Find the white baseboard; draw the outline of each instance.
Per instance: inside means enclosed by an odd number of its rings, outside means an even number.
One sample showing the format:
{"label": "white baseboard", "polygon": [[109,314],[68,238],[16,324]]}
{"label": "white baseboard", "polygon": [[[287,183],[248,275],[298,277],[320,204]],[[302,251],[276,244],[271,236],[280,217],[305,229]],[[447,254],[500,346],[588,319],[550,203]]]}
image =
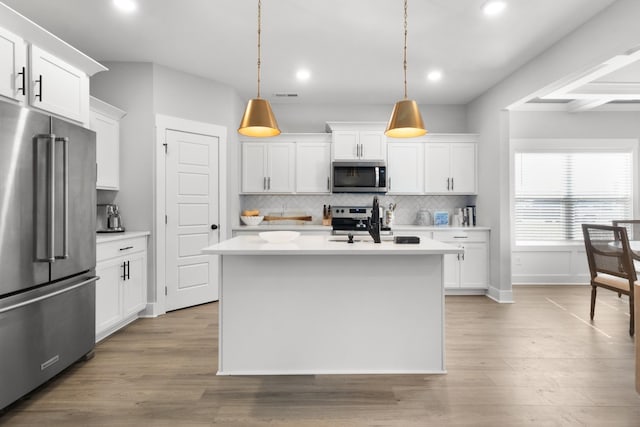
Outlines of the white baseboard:
{"label": "white baseboard", "polygon": [[514,303],[513,296],[513,290],[501,290],[494,287],[490,286],[486,295],[493,300],[499,303]]}

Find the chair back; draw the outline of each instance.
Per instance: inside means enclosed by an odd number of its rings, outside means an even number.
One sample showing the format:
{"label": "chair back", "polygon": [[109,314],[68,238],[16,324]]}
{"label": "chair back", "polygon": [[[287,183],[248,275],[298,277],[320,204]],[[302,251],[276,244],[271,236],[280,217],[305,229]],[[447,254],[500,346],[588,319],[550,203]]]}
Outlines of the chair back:
{"label": "chair back", "polygon": [[623,278],[629,280],[630,286],[629,290],[633,288],[633,283],[637,280],[635,268],[634,267],[626,228],[622,226],[614,226],[591,224],[582,224],[586,252],[590,270],[591,278],[595,278],[598,273],[603,273]]}
{"label": "chair back", "polygon": [[640,220],[627,219],[629,220],[613,220],[612,223],[613,226],[624,226],[627,230],[627,234],[630,240],[636,241],[640,241]]}

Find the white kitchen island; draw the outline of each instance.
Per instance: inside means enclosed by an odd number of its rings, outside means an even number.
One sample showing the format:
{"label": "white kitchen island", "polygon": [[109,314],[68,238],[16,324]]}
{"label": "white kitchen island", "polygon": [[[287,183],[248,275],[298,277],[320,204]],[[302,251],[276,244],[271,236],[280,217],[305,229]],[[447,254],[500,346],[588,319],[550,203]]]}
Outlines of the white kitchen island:
{"label": "white kitchen island", "polygon": [[239,236],[204,249],[205,253],[220,255],[219,361],[218,375],[360,374],[381,373],[445,373],[443,255],[461,253],[462,249],[436,241],[423,239],[419,244],[396,244],[390,241],[376,244],[368,240],[354,243],[337,242],[326,236],[302,236],[290,243],[269,244],[257,236]]}

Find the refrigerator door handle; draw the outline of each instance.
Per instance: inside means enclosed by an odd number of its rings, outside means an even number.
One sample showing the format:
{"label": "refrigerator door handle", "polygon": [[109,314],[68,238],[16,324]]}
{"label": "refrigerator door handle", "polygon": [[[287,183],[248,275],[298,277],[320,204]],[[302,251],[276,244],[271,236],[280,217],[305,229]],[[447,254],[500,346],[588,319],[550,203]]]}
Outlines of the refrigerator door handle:
{"label": "refrigerator door handle", "polygon": [[0,308],[0,314],[25,306],[32,304],[36,302],[41,301],[72,290],[96,281],[101,278],[98,276],[94,276],[86,280],[66,288],[58,290],[58,291],[44,295],[25,301],[6,307]]}
{"label": "refrigerator door handle", "polygon": [[68,209],[69,199],[69,149],[68,151],[69,143],[69,138],[65,137],[54,138],[56,142],[62,142],[63,148],[63,195],[62,216],[63,214],[62,231],[63,240],[62,245],[62,255],[55,256],[56,259],[66,259],[69,257],[68,246],[69,241],[68,230],[69,213]]}
{"label": "refrigerator door handle", "polygon": [[46,210],[46,251],[45,258],[40,258],[36,261],[52,263],[55,262],[55,140],[56,138],[54,134],[40,134],[33,137],[36,143],[40,140],[47,140],[47,160],[46,183],[47,194],[46,198],[47,202],[45,212]]}

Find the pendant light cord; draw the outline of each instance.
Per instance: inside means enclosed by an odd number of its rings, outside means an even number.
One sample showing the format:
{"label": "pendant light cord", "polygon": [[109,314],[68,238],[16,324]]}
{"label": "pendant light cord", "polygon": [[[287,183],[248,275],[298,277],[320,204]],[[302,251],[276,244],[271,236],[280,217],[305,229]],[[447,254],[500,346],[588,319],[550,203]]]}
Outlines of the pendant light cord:
{"label": "pendant light cord", "polygon": [[257,34],[258,38],[257,43],[257,98],[260,98],[260,94],[261,72],[261,0],[258,0],[258,27]]}
{"label": "pendant light cord", "polygon": [[404,41],[403,60],[404,82],[404,99],[408,99],[407,90],[407,33],[408,35],[407,26],[407,20],[408,12],[407,14],[408,6],[408,0],[404,0]]}

